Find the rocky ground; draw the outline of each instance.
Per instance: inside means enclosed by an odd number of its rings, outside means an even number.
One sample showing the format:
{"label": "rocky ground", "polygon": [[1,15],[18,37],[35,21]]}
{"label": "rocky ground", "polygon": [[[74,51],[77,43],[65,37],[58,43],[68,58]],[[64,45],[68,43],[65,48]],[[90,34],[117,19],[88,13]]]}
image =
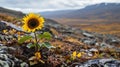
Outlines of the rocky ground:
{"label": "rocky ground", "polygon": [[[43,30],[42,31],[47,31],[51,33],[52,34],[52,38],[50,41],[50,43],[56,48],[51,49],[43,48],[40,50],[42,56],[41,61],[42,59],[45,63],[40,62],[34,64],[34,61],[29,61],[30,57],[34,55],[34,48],[27,48],[27,45],[31,43],[31,41],[20,44],[18,42],[19,37],[25,35],[31,35],[30,33],[26,33],[22,31],[21,27],[18,25],[21,25],[21,22],[17,22],[16,24],[9,23],[11,22],[0,21],[0,67],[30,67],[28,66],[35,67],[120,67],[120,38],[107,34],[99,34],[94,32],[90,32],[75,28],[71,28],[70,26],[58,24],[58,23],[52,20],[48,19],[46,19],[45,26]],[[76,52],[76,54],[73,59],[73,56],[74,52]],[[41,31],[38,31],[39,34]],[[79,58],[78,56],[79,53]]]}

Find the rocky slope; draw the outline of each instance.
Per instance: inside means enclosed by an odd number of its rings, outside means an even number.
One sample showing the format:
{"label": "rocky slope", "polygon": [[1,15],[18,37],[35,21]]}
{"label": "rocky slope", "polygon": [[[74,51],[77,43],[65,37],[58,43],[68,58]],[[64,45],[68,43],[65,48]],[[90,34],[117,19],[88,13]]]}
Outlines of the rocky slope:
{"label": "rocky slope", "polygon": [[[110,35],[105,35],[86,31],[75,28],[71,28],[70,26],[60,24],[55,21],[48,19],[46,19],[45,26],[43,30],[41,31],[48,31],[53,35],[51,40],[50,43],[57,48],[54,49],[52,50],[45,49],[41,50],[42,54],[42,55],[47,56],[47,58],[43,57],[42,58],[45,62],[45,64],[40,63],[36,65],[33,65],[33,67],[36,66],[40,66],[44,67],[44,66],[48,67],[65,66],[73,66],[71,67],[77,66],[81,67],[98,66],[103,65],[101,66],[118,67],[120,64],[120,38]],[[1,50],[0,54],[8,57],[7,60],[5,57],[5,60],[0,60],[2,65],[2,67],[4,63],[9,66],[11,66],[11,64],[15,64],[15,67],[17,62],[18,62],[17,66],[21,65],[21,62],[23,66],[29,66],[29,63],[27,59],[29,59],[33,54],[33,49],[30,49],[25,46],[26,45],[30,43],[28,42],[21,45],[17,42],[18,36],[20,33],[20,36],[26,35],[30,35],[29,34],[22,31],[22,29],[13,24],[3,21],[1,21],[0,24],[0,44],[1,42],[0,50]],[[73,51],[82,52],[85,54],[82,54],[80,58],[76,58],[75,60],[70,60],[70,58],[72,54]],[[8,60],[11,62],[7,62],[8,59],[10,59],[9,56],[11,56],[17,59],[21,59],[17,61],[15,60]],[[6,50],[9,50],[14,52],[16,53],[12,53]],[[105,62],[101,63],[101,60],[105,60]],[[5,34],[4,30],[8,30]],[[100,54],[96,54],[96,52],[98,53]],[[4,59],[3,57],[0,58]],[[14,28],[14,32],[13,30]],[[17,51],[16,49],[17,47]],[[106,59],[108,59],[107,61]]]}

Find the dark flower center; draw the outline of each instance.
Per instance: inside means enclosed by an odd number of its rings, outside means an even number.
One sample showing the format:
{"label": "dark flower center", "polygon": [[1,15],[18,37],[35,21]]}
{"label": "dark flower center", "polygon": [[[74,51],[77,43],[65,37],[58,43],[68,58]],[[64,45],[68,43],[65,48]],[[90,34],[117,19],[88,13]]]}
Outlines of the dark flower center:
{"label": "dark flower center", "polygon": [[37,27],[38,25],[39,27],[39,21],[38,20],[33,18],[34,19],[30,19],[28,22],[28,27],[31,29],[33,29]]}

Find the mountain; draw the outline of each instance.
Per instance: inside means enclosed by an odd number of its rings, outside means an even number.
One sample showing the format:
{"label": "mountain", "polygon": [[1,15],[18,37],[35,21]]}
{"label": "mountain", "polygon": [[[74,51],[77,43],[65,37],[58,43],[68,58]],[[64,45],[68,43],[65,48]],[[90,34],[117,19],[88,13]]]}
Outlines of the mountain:
{"label": "mountain", "polygon": [[102,22],[106,23],[111,22],[120,22],[120,3],[100,3],[102,4],[97,4],[88,6],[82,9],[71,10],[67,10],[61,11],[63,10],[59,11],[47,12],[41,12],[42,15],[47,18],[51,18],[56,20],[60,22],[61,24],[62,22],[59,21],[63,21],[63,23],[68,23],[68,22],[71,23],[76,22],[76,23],[80,22],[83,23],[83,22],[85,23],[90,22],[88,23],[95,22],[99,22],[103,23]]}
{"label": "mountain", "polygon": [[23,17],[25,14],[22,13],[22,12],[9,9],[8,9],[1,7],[0,8],[0,14],[7,14],[7,15],[19,18]]}
{"label": "mountain", "polygon": [[67,16],[67,14],[72,12],[77,10],[58,10],[56,11],[50,11],[40,12],[40,14],[47,18],[60,18],[65,16],[66,18]]}

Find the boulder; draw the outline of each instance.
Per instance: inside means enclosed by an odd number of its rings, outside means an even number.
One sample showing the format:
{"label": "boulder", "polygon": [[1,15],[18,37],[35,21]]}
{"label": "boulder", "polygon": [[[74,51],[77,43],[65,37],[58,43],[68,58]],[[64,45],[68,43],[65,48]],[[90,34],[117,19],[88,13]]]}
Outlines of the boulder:
{"label": "boulder", "polygon": [[0,31],[1,31],[7,28],[6,24],[1,21],[0,22]]}
{"label": "boulder", "polygon": [[96,59],[94,60],[90,60],[82,64],[81,63],[79,64],[73,65],[76,67],[120,67],[120,61],[119,60],[111,59]]}
{"label": "boulder", "polygon": [[16,48],[4,46],[0,46],[0,67],[29,67],[29,64],[17,58],[13,55],[12,56],[12,52],[14,55],[14,53],[16,50]]}

